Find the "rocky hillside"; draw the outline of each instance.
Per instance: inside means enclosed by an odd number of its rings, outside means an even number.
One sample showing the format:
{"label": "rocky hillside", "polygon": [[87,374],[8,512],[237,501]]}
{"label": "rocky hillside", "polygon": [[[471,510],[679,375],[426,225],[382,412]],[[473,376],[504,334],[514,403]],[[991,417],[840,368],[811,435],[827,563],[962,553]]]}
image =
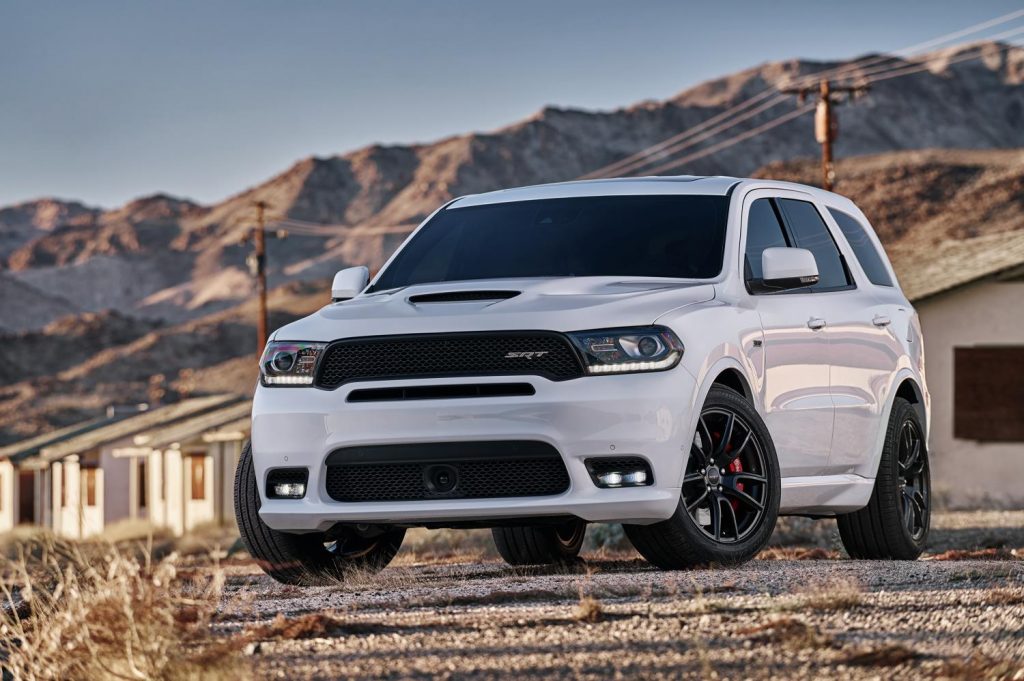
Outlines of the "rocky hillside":
{"label": "rocky hillside", "polygon": [[[341,265],[356,262],[377,266],[412,225],[453,196],[508,186],[572,179],[627,156],[701,122],[765,90],[789,83],[796,77],[843,65],[795,60],[767,64],[698,85],[664,101],[650,101],[607,113],[548,108],[527,119],[493,132],[467,134],[424,145],[367,147],[344,155],[305,159],[260,185],[208,207],[161,195],[144,198],[108,212],[48,199],[0,210],[0,260],[10,276],[46,295],[63,298],[72,309],[83,312],[114,308],[131,315],[178,322],[232,306],[252,294],[244,262],[248,247],[240,243],[254,225],[254,200],[268,201],[272,217],[344,226],[325,236],[292,236],[271,242],[269,260],[272,283],[327,277]],[[874,83],[866,96],[840,108],[841,130],[836,150],[838,158],[911,149],[942,148],[985,149],[1024,147],[1024,49],[995,44],[980,44],[904,62],[894,59],[885,66],[928,66],[927,70]],[[669,172],[745,175],[771,162],[817,155],[809,114]],[[732,135],[742,134],[795,109],[795,96],[764,110],[730,130],[695,144],[687,152],[710,148]],[[3,327],[21,330],[39,327],[55,318],[47,313],[21,317],[4,298],[0,305]]]}
{"label": "rocky hillside", "polygon": [[[608,112],[545,109],[529,119],[490,133],[473,133],[423,145],[366,148],[340,156],[305,159],[266,182],[210,207],[158,194],[109,211],[47,199],[0,210],[0,443],[95,414],[110,403],[217,390],[251,391],[254,379],[253,286],[244,262],[257,199],[271,204],[271,217],[334,225],[325,235],[271,239],[268,244],[275,326],[307,313],[326,301],[327,276],[348,263],[380,264],[415,223],[450,197],[505,186],[571,179],[622,158],[696,124],[769,87],[837,64],[792,61],[764,65],[694,87],[672,98]],[[888,245],[925,246],[942,240],[1024,228],[1024,50],[988,44],[931,57],[930,70],[875,84],[868,95],[842,107],[837,189],[858,201]],[[810,116],[804,116],[681,168],[677,172],[767,176],[816,184],[819,174]],[[750,130],[794,108],[788,100],[737,126],[729,134]],[[687,151],[711,147],[725,137],[711,137]]]}

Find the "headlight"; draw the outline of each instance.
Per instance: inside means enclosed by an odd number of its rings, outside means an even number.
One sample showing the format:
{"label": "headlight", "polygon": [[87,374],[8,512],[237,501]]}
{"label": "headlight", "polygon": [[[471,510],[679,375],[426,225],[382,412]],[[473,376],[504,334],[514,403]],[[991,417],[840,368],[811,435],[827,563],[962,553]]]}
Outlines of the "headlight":
{"label": "headlight", "polygon": [[264,386],[299,386],[312,384],[317,363],[326,345],[322,343],[292,342],[269,342],[266,347],[260,362],[261,381]]}
{"label": "headlight", "polygon": [[674,333],[666,327],[655,326],[639,328],[597,330],[571,333],[570,337],[583,354],[589,374],[601,374],[658,371],[670,369],[678,364],[683,353],[683,345]]}

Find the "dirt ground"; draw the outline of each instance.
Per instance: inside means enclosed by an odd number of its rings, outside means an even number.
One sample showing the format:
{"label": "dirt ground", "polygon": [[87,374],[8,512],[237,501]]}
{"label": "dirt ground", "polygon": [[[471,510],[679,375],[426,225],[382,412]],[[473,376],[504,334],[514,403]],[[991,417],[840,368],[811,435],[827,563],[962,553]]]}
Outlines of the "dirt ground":
{"label": "dirt ground", "polygon": [[1024,511],[939,514],[935,519],[929,553],[917,562],[853,561],[840,555],[832,521],[790,523],[778,531],[773,547],[746,566],[667,573],[654,570],[629,552],[591,551],[577,567],[557,569],[511,569],[469,543],[457,555],[440,556],[422,535],[415,535],[394,565],[378,575],[359,575],[338,588],[302,589],[276,584],[247,564],[231,565],[217,630],[227,637],[247,636],[246,659],[261,678],[639,678],[979,678],[1024,679]]}

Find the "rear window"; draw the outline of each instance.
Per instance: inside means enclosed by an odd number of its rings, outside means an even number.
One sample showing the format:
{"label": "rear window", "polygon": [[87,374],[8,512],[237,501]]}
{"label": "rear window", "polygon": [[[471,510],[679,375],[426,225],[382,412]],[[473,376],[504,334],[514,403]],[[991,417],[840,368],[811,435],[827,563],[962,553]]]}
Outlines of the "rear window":
{"label": "rear window", "polygon": [[881,256],[868,234],[867,229],[854,217],[844,212],[830,208],[829,211],[850,245],[857,259],[869,280],[873,285],[892,287],[894,284]]}
{"label": "rear window", "polygon": [[716,277],[722,269],[729,197],[696,195],[653,196],[606,196],[520,201],[442,210],[416,233],[381,275],[371,290],[384,290],[425,283],[501,278],[584,276],[638,276],[704,279]]}

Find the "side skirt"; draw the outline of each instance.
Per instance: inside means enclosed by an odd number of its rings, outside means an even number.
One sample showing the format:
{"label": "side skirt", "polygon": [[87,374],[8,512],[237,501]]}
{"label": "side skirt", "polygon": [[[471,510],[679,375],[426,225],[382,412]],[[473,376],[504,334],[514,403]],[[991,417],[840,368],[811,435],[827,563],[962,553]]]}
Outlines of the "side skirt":
{"label": "side skirt", "polygon": [[852,474],[790,477],[781,480],[782,495],[779,515],[799,515],[828,516],[851,512],[865,507],[870,499],[875,480]]}

